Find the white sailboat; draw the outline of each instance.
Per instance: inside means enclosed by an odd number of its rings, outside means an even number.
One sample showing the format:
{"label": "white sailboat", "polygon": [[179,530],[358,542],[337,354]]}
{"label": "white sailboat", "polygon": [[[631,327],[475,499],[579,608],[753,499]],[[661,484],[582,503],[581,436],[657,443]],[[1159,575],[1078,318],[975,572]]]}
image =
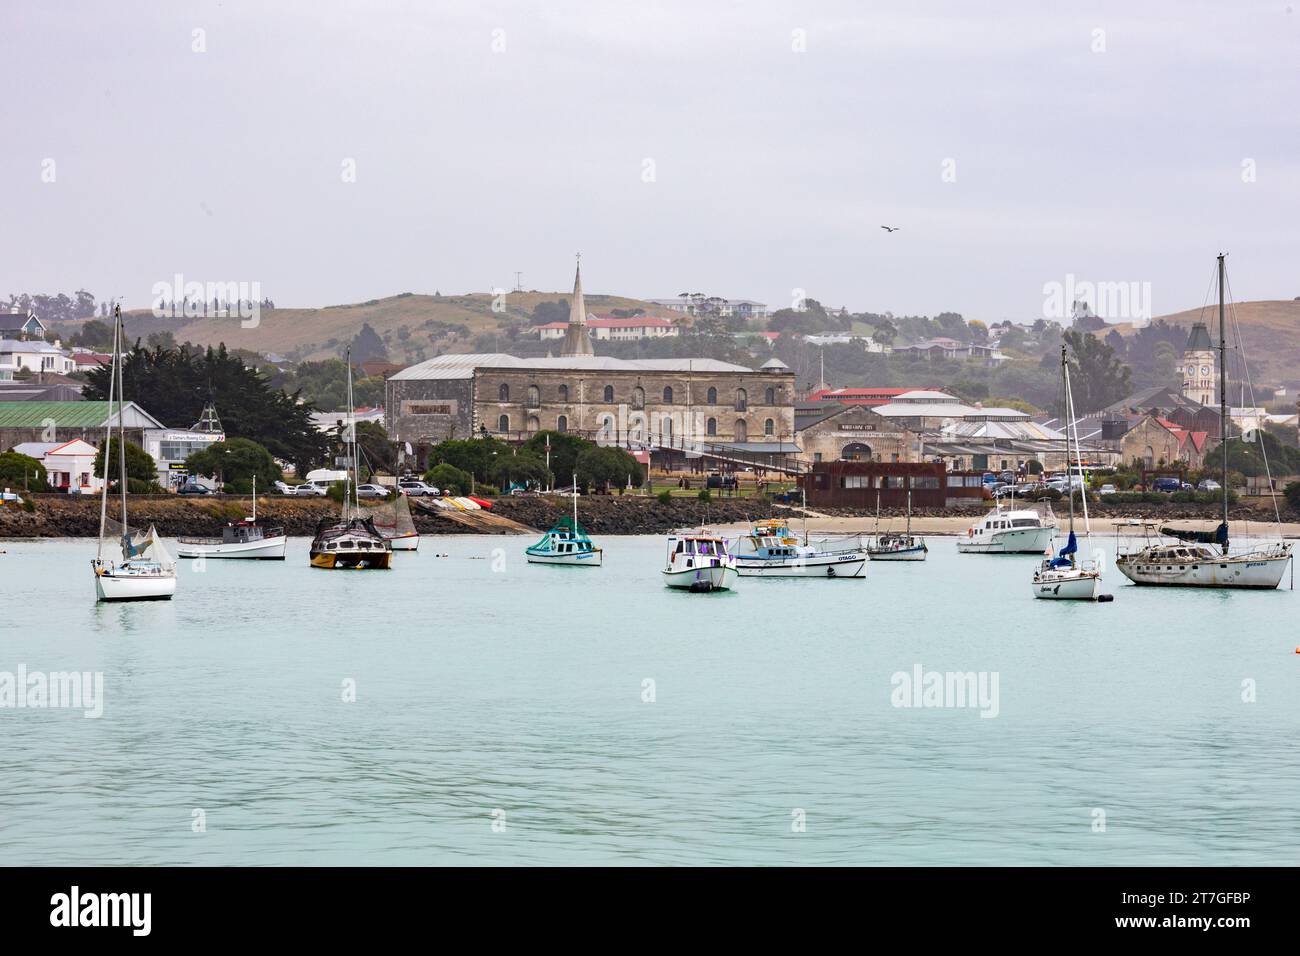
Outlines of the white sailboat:
{"label": "white sailboat", "polygon": [[129,527],[127,503],[127,476],[125,458],[125,424],[123,392],[122,343],[124,334],[119,306],[114,308],[113,364],[110,374],[109,403],[110,411],[116,394],[118,433],[117,446],[121,509],[118,542],[122,557],[119,562],[105,556],[105,537],[111,523],[107,513],[110,465],[110,447],[113,430],[111,416],[105,434],[100,530],[96,556],[92,563],[98,601],[169,600],[176,591],[176,565],[162,544],[153,525],[145,533],[133,532]]}
{"label": "white sailboat", "polygon": [[[1232,552],[1230,546],[1228,511],[1228,462],[1229,420],[1227,408],[1227,357],[1225,303],[1225,256],[1218,255],[1220,431],[1222,466],[1221,488],[1222,502],[1221,522],[1213,532],[1191,531],[1163,528],[1155,541],[1147,539],[1139,549],[1118,553],[1115,566],[1136,585],[1235,589],[1274,589],[1278,587],[1292,557],[1292,544],[1281,540]],[[1176,540],[1172,544],[1160,537]]]}
{"label": "white sailboat", "polygon": [[[1072,476],[1066,491],[1069,502],[1069,526],[1067,543],[1054,555],[1049,555],[1033,573],[1032,590],[1035,598],[1066,600],[1098,600],[1102,569],[1097,561],[1083,561],[1078,558],[1078,544],[1074,527],[1073,486]],[[1061,361],[1065,402],[1066,430],[1066,459],[1067,475],[1074,475],[1077,452],[1077,430],[1069,376],[1066,346],[1061,347]],[[1081,490],[1086,544],[1091,542],[1090,526],[1087,512],[1086,483]],[[1072,455],[1071,444],[1072,432],[1075,443]]]}

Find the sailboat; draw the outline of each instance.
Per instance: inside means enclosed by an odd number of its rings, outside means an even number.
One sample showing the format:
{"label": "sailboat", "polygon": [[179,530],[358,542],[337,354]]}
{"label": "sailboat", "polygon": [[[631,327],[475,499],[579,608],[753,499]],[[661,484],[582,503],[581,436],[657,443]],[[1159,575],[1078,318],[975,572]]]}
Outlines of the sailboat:
{"label": "sailboat", "polygon": [[1220,429],[1222,468],[1221,487],[1222,505],[1221,522],[1214,531],[1185,531],[1169,528],[1159,528],[1160,536],[1176,539],[1179,543],[1145,542],[1141,548],[1118,554],[1115,564],[1134,584],[1173,587],[1195,587],[1237,589],[1274,589],[1279,585],[1292,556],[1290,543],[1281,540],[1233,553],[1230,549],[1228,510],[1228,461],[1227,360],[1225,305],[1225,254],[1219,254],[1217,269],[1219,307]]}
{"label": "sailboat", "polygon": [[[1078,543],[1074,524],[1073,477],[1078,456],[1077,433],[1070,381],[1066,346],[1061,347],[1062,378],[1065,400],[1066,432],[1066,461],[1068,481],[1066,492],[1069,500],[1069,521],[1067,542],[1057,553],[1043,561],[1033,574],[1032,589],[1035,598],[1070,600],[1097,600],[1101,577],[1101,569],[1097,563],[1081,561],[1078,557]],[[1087,512],[1086,484],[1080,491],[1084,517],[1085,540],[1090,542],[1091,538]],[[1075,445],[1071,450],[1071,437],[1074,433]]]}
{"label": "sailboat", "polygon": [[393,551],[418,551],[420,539],[419,533],[415,527],[408,497],[399,492],[392,501],[369,505],[360,505],[359,512],[361,516],[371,518],[381,534],[388,542]]}
{"label": "sailboat", "polygon": [[122,347],[124,334],[119,306],[114,308],[113,362],[108,396],[110,412],[116,394],[118,431],[117,448],[121,505],[120,524],[114,527],[123,559],[117,562],[105,556],[106,533],[114,523],[107,517],[108,505],[110,458],[109,454],[113,430],[111,416],[105,434],[100,526],[96,557],[92,562],[98,601],[169,600],[176,592],[176,567],[151,524],[145,533],[134,532],[129,528],[127,502],[127,476],[125,458],[125,428]]}
{"label": "sailboat", "polygon": [[178,556],[182,558],[200,558],[284,560],[287,541],[287,537],[283,528],[270,526],[265,520],[259,521],[257,514],[257,498],[256,479],[253,475],[252,514],[238,521],[228,522],[222,530],[222,537],[177,537]]}
{"label": "sailboat", "polygon": [[602,565],[603,549],[594,546],[590,538],[579,526],[577,515],[576,473],[573,478],[573,515],[563,517],[536,543],[526,549],[526,561],[530,563],[571,566],[598,567]]}
{"label": "sailboat", "polygon": [[346,354],[349,421],[346,430],[348,460],[341,520],[324,519],[318,526],[310,547],[310,562],[313,567],[324,569],[387,569],[391,567],[392,551],[391,544],[376,527],[373,519],[362,514],[357,496],[357,455],[355,417],[352,387],[352,370],[349,347]]}
{"label": "sailboat", "polygon": [[903,535],[888,533],[883,535],[879,533],[879,520],[880,496],[878,491],[877,498],[876,532],[867,550],[872,561],[925,561],[928,553],[928,548],[923,538],[912,536],[910,528],[912,494],[909,487],[907,495],[907,519],[906,530]]}

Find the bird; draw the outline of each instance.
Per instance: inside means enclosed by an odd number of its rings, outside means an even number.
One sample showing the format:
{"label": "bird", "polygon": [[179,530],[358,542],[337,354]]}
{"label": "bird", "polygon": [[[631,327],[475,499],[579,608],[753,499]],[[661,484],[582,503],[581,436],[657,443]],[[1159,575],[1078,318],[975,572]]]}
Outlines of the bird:
{"label": "bird", "polygon": [[898,231],[901,227],[893,227],[885,225],[882,225],[881,228],[891,233],[894,231]]}

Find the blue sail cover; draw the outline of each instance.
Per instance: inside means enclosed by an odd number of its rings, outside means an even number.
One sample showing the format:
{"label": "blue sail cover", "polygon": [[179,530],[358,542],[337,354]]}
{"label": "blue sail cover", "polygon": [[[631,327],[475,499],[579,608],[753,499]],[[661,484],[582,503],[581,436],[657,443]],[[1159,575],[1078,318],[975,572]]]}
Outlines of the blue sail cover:
{"label": "blue sail cover", "polygon": [[1051,566],[1055,568],[1071,567],[1073,563],[1072,559],[1066,556],[1077,552],[1077,539],[1075,533],[1071,530],[1066,544],[1060,551],[1057,558],[1051,562]]}

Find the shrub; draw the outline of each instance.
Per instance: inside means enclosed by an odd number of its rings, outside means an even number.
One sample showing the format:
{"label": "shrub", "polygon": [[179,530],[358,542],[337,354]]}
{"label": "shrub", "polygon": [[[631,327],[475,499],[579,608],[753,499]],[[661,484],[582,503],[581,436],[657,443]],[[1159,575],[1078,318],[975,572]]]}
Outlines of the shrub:
{"label": "shrub", "polygon": [[1293,509],[1300,510],[1300,481],[1288,483],[1284,490],[1284,496],[1288,503]]}
{"label": "shrub", "polygon": [[709,502],[712,497],[710,490],[706,488],[699,490],[698,499],[703,502]]}
{"label": "shrub", "polygon": [[448,463],[444,462],[434,466],[425,473],[424,480],[428,483],[442,490],[449,491],[455,495],[462,496],[470,493],[473,482],[473,477],[469,472]]}
{"label": "shrub", "polygon": [[16,490],[25,489],[36,492],[48,491],[47,473],[42,463],[37,459],[15,452],[2,452],[0,456],[0,486],[9,487]]}
{"label": "shrub", "polygon": [[[664,490],[655,495],[660,504],[667,505],[671,503],[672,499],[671,491],[667,490]],[[1300,489],[1300,483],[1297,483],[1297,488]]]}

